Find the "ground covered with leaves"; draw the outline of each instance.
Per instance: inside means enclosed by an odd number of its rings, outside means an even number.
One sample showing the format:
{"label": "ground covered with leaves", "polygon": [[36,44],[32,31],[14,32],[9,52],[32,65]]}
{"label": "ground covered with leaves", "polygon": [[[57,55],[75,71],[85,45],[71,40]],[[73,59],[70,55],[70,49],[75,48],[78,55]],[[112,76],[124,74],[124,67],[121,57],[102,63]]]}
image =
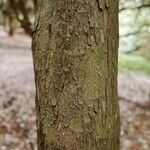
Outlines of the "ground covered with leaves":
{"label": "ground covered with leaves", "polygon": [[[32,60],[32,56],[30,48],[31,40],[30,38],[24,35],[18,34],[13,37],[7,36],[6,32],[0,31],[0,92],[0,150],[36,150],[36,122],[34,102],[34,96],[35,92]],[[129,73],[119,73],[118,81],[119,83],[118,89],[119,89],[120,106],[121,110],[121,150],[150,150],[150,85],[150,76],[137,73]]]}

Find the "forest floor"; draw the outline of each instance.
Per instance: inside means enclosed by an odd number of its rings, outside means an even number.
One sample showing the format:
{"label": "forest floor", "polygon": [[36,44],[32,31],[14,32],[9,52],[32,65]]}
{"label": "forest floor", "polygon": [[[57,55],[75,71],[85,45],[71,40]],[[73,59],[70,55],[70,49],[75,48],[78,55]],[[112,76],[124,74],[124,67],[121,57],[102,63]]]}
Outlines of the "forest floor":
{"label": "forest floor", "polygon": [[[36,127],[35,123],[36,119],[35,115],[34,98],[35,93],[34,82],[33,68],[32,61],[32,54],[30,49],[31,41],[29,37],[24,35],[18,34],[13,37],[9,37],[6,33],[0,30],[0,91],[0,150],[36,150]],[[121,115],[121,150],[150,150],[150,97],[150,75],[146,75],[138,73],[119,72],[118,81],[118,86],[120,103]]]}

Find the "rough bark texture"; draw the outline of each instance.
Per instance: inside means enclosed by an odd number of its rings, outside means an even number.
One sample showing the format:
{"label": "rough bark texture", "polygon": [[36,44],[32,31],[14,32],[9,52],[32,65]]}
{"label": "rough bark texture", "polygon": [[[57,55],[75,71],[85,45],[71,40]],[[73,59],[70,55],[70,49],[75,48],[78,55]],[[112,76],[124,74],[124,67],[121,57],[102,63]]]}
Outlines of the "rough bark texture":
{"label": "rough bark texture", "polygon": [[117,94],[117,60],[118,38],[118,0],[41,0],[37,0],[37,6],[36,23],[33,38],[33,55],[35,72],[36,94],[37,121],[38,131],[38,150],[119,150],[119,130],[120,132],[119,110]]}

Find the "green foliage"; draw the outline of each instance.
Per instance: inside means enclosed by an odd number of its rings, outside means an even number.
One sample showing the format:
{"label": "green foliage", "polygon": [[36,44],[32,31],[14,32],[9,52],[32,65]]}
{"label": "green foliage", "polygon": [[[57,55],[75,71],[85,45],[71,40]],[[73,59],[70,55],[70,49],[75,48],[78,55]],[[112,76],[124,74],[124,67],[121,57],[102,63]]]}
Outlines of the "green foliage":
{"label": "green foliage", "polygon": [[125,71],[138,72],[146,74],[150,74],[150,61],[147,59],[139,55],[134,55],[122,54],[123,53],[119,54],[119,70],[121,71]]}
{"label": "green foliage", "polygon": [[123,0],[120,0],[120,11],[119,15],[120,25],[120,51],[129,52],[135,51],[139,50],[142,46],[148,43],[149,43],[150,33],[150,20],[148,16],[149,16],[150,12],[150,0],[145,0],[139,1],[131,0],[127,1]]}

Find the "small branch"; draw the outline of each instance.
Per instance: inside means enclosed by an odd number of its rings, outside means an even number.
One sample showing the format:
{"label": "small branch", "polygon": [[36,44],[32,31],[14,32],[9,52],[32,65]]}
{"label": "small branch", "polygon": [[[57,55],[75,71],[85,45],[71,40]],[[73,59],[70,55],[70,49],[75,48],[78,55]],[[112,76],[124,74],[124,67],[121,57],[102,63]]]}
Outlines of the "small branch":
{"label": "small branch", "polygon": [[139,30],[137,31],[133,31],[135,32],[128,33],[124,35],[121,35],[120,38],[125,37],[127,37],[131,35],[135,35],[141,33],[141,31]]}
{"label": "small branch", "polygon": [[127,10],[138,10],[136,9],[140,10],[138,9],[149,8],[150,6],[150,4],[145,4],[135,7],[125,7],[120,9],[119,12],[121,12]]}

